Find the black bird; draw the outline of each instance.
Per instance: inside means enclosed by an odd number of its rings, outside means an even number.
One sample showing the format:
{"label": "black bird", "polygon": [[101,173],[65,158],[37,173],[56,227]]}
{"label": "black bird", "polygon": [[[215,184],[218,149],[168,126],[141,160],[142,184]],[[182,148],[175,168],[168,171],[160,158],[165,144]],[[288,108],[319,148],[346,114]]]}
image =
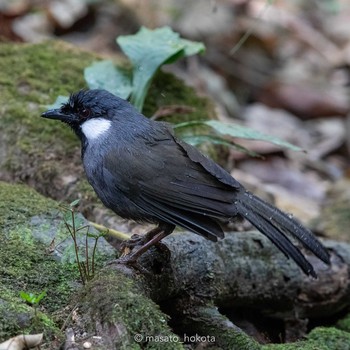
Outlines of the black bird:
{"label": "black bird", "polygon": [[64,104],[58,109],[48,110],[41,117],[59,120],[69,125],[81,140],[82,148],[82,159],[88,180],[105,206],[111,209],[121,217],[141,222],[151,222],[159,225],[147,233],[145,244],[139,249],[128,256],[127,261],[132,263],[152,245],[171,233],[177,225],[196,233],[212,241],[225,237],[218,221],[232,219],[241,215],[272,241],[287,257],[291,257],[307,275],[317,277],[313,268],[298,248],[288,239],[287,234],[293,236],[325,263],[329,264],[329,256],[327,251],[311,232],[290,216],[249,192],[227,172],[213,161],[200,153],[197,149],[175,137],[171,127],[167,123],[150,120],[141,114],[128,102],[104,90],[82,90],[71,95],[68,102]]}

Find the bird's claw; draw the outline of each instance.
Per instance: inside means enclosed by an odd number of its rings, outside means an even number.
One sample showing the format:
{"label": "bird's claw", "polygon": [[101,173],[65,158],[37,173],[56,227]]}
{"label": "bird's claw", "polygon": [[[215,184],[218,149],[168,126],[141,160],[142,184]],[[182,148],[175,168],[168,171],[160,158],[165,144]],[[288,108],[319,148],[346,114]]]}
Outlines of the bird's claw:
{"label": "bird's claw", "polygon": [[129,252],[134,249],[134,248],[139,246],[143,246],[146,242],[145,236],[141,236],[136,234],[133,234],[130,239],[129,239],[125,241],[121,244],[121,250],[123,251],[123,255],[127,255],[129,253],[124,253],[124,251],[129,251]]}

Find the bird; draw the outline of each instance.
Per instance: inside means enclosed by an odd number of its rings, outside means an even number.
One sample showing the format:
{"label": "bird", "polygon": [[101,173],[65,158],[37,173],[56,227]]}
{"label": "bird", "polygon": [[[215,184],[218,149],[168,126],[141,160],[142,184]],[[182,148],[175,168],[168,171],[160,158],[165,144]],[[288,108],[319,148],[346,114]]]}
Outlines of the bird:
{"label": "bird", "polygon": [[186,229],[214,242],[224,237],[222,221],[231,221],[239,217],[245,218],[273,243],[287,258],[291,258],[306,275],[317,278],[316,272],[299,248],[289,237],[295,239],[326,264],[330,264],[329,253],[313,233],[293,217],[250,192],[228,172],[193,146],[176,137],[171,124],[147,118],[127,101],[103,89],[83,89],[71,94],[67,102],[62,104],[60,108],[48,110],[40,115],[45,118],[58,120],[68,125],[75,133],[81,141],[81,156],[87,179],[104,205],[121,217],[143,223],[148,222],[157,226],[145,234],[143,244],[136,250],[127,255],[124,262],[132,264],[149,248],[173,232],[176,226]]}

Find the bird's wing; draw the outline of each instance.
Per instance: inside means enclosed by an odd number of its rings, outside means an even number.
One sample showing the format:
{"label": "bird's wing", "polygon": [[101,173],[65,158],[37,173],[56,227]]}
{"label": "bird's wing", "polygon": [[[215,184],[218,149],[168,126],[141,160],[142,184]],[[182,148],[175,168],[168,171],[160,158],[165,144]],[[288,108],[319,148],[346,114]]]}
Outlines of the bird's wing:
{"label": "bird's wing", "polygon": [[111,178],[116,179],[116,185],[125,196],[132,201],[137,210],[147,214],[156,221],[161,221],[184,227],[214,241],[223,236],[222,230],[216,219],[234,217],[238,214],[245,217],[276,245],[287,257],[291,257],[303,270],[306,274],[316,276],[311,264],[307,261],[298,248],[287,238],[286,234],[291,234],[323,261],[330,262],[327,252],[311,233],[292,218],[278,209],[247,192],[239,183],[215,163],[204,156],[191,146],[176,139],[169,133],[155,141],[154,138],[133,146],[122,152],[119,149],[120,158],[119,165],[116,159],[116,152],[111,152],[107,155],[106,170]]}
{"label": "bird's wing", "polygon": [[121,151],[111,150],[104,158],[104,167],[109,177],[116,178],[116,187],[137,206],[157,220],[166,222],[181,226],[213,240],[218,236],[223,238],[223,232],[215,219],[234,216],[234,189],[241,189],[240,184],[218,165],[200,153],[193,147],[178,140],[169,132],[164,132],[155,139],[138,140],[132,147]]}

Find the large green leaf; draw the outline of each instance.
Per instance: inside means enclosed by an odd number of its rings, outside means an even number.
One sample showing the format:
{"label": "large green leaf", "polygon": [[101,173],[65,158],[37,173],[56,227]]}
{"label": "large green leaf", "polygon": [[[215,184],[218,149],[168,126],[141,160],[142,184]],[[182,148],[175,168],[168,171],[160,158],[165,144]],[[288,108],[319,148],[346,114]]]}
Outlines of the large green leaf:
{"label": "large green leaf", "polygon": [[181,123],[176,125],[175,128],[193,127],[199,125],[205,125],[211,127],[217,134],[222,135],[238,138],[267,141],[282,147],[290,149],[296,151],[302,151],[302,149],[296,146],[277,137],[271,135],[267,135],[259,132],[255,130],[244,126],[231,123],[225,123],[215,120],[210,120],[206,121],[194,121]]}
{"label": "large green leaf", "polygon": [[138,33],[134,35],[118,36],[117,41],[123,51],[129,58],[133,65],[133,82],[132,80],[133,89],[131,101],[138,110],[142,110],[143,104],[149,88],[152,78],[159,67],[165,63],[170,63],[179,58],[188,55],[192,55],[204,51],[204,45],[200,43],[187,40],[181,39],[178,33],[173,32],[170,27],[165,27],[152,30],[142,26]]}
{"label": "large green leaf", "polygon": [[204,135],[186,135],[181,137],[184,141],[194,146],[198,146],[204,143],[208,143],[216,145],[220,145],[228,147],[232,147],[236,149],[241,152],[248,154],[254,157],[259,157],[260,155],[259,154],[244,147],[230,140],[226,140],[222,137],[206,134]]}
{"label": "large green leaf", "polygon": [[96,62],[84,69],[84,76],[87,83],[90,89],[103,89],[107,90],[115,95],[120,97],[126,99],[130,96],[132,89],[131,80],[129,72],[124,69],[120,67],[115,67],[111,60],[105,60],[103,61]]}

